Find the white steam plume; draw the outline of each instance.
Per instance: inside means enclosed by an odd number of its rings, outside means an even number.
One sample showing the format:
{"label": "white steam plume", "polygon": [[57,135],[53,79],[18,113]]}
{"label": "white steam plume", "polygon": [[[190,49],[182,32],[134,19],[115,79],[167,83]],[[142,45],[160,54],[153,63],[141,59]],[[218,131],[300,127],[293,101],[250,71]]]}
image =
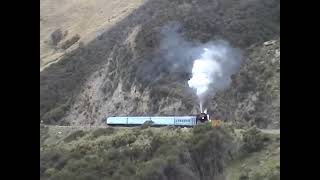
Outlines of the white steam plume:
{"label": "white steam plume", "polygon": [[221,72],[221,68],[220,64],[219,64],[211,58],[214,52],[206,48],[204,48],[204,53],[202,54],[200,59],[196,59],[193,64],[192,73],[192,78],[188,81],[189,87],[194,88],[195,88],[197,92],[196,92],[198,96],[199,96],[205,92],[208,88],[209,84],[212,82],[214,73],[218,74],[216,75],[222,76]]}
{"label": "white steam plume", "polygon": [[[198,41],[187,41],[182,35],[186,32],[178,22],[171,22],[163,27],[160,32],[160,47],[155,50],[154,57],[148,61],[144,61],[143,65],[138,66],[136,71],[138,80],[145,84],[157,85],[159,87],[164,85],[159,83],[172,82],[176,81],[184,85],[188,81],[188,85],[195,90],[199,99],[201,112],[204,112],[207,95],[214,96],[217,91],[228,87],[231,81],[230,77],[237,71],[241,62],[241,55],[240,50],[233,48],[225,41],[221,40],[211,41],[206,43],[202,43]],[[161,81],[170,76],[171,80]],[[192,73],[192,78],[190,79],[189,74]],[[169,86],[167,83],[163,86]]]}
{"label": "white steam plume", "polygon": [[205,98],[207,90],[212,86],[211,93],[215,94],[217,90],[221,90],[229,85],[231,81],[230,77],[238,68],[240,64],[240,53],[234,49],[230,47],[226,42],[222,41],[221,42],[211,43],[204,46],[199,58],[195,59],[193,63],[192,74],[192,78],[188,82],[189,87],[194,88],[199,98],[200,104],[200,111],[203,112],[203,105]]}

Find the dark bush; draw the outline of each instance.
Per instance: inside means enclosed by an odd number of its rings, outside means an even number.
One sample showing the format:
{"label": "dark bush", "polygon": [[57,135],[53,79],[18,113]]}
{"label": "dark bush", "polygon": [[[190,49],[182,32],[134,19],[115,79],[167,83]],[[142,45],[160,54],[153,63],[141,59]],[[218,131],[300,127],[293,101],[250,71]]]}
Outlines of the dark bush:
{"label": "dark bush", "polygon": [[143,123],[140,127],[141,129],[145,129],[152,126],[154,123],[153,121],[147,121]]}
{"label": "dark bush", "polygon": [[42,118],[45,124],[58,124],[60,125],[64,123],[61,120],[64,116],[66,112],[70,106],[70,100],[66,100],[68,101],[64,104],[60,105],[46,113],[44,115]]}
{"label": "dark bush", "polygon": [[92,136],[95,138],[105,135],[112,135],[110,134],[114,133],[115,129],[110,127],[106,128],[100,128],[94,131],[93,130]]}
{"label": "dark bush", "polygon": [[47,176],[50,175],[58,170],[60,170],[64,168],[64,167],[67,163],[69,159],[68,154],[68,152],[62,149],[58,149],[54,148],[55,149],[51,149],[45,152],[41,152],[40,157],[40,164],[41,170],[40,174]]}
{"label": "dark bush", "polygon": [[167,164],[165,160],[156,158],[158,159],[154,159],[148,162],[144,165],[146,167],[139,172],[138,172],[137,176],[142,180],[152,180],[150,179],[157,180],[162,180],[166,179],[166,175],[164,173],[164,168],[165,168]]}
{"label": "dark bush", "polygon": [[83,155],[78,151],[74,151],[70,153],[70,158],[73,159],[79,159],[83,157]]}
{"label": "dark bush", "polygon": [[193,166],[197,171],[201,179],[209,179],[215,177],[219,175],[223,172],[228,153],[232,147],[232,137],[226,132],[220,128],[212,128],[209,123],[208,123],[198,125],[194,128],[193,135],[191,139],[190,150]]}
{"label": "dark bush", "polygon": [[59,158],[56,162],[55,169],[60,170],[65,166],[68,160],[68,157],[66,156],[61,156],[61,158]]}
{"label": "dark bush", "polygon": [[80,37],[80,36],[81,35],[77,34],[75,35],[71,38],[64,42],[61,46],[61,48],[65,50],[72,46],[74,44],[78,41],[79,41]]}
{"label": "dark bush", "polygon": [[249,180],[249,177],[246,175],[241,175],[239,178],[239,180]]}
{"label": "dark bush", "polygon": [[63,171],[61,171],[53,175],[50,179],[51,180],[67,180],[65,179],[72,180],[76,180],[78,179],[73,172],[72,172],[65,170]]}
{"label": "dark bush", "polygon": [[203,123],[205,124],[200,124],[194,127],[193,130],[193,134],[197,135],[198,134],[203,134],[207,133],[207,132],[212,130],[211,124],[209,123]]}
{"label": "dark bush", "polygon": [[117,136],[117,138],[112,139],[112,145],[117,148],[123,146],[133,143],[136,139],[136,136],[132,133],[126,133],[128,134],[124,134],[120,136]]}
{"label": "dark bush", "polygon": [[244,142],[243,146],[243,150],[246,152],[251,153],[249,152],[254,152],[258,151],[263,147],[264,143],[264,139],[265,139],[262,133],[255,127],[253,127],[244,132],[243,137],[243,142]]}
{"label": "dark bush", "polygon": [[52,45],[56,46],[63,38],[63,34],[61,30],[62,29],[58,29],[54,31],[51,35],[51,41]]}
{"label": "dark bush", "polygon": [[64,138],[64,142],[68,143],[69,142],[76,140],[81,137],[83,137],[86,133],[82,130],[78,130],[74,132],[69,135],[68,136]]}

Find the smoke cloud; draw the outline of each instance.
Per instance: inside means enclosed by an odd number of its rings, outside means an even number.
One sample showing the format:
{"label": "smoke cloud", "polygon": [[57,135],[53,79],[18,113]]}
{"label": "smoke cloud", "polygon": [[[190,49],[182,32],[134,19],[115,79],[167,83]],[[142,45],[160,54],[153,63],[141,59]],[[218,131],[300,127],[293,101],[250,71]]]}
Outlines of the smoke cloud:
{"label": "smoke cloud", "polygon": [[193,76],[192,77],[188,82],[189,86],[192,88],[196,89],[197,92],[196,92],[198,96],[202,94],[206,91],[207,91],[209,85],[212,81],[212,77],[213,77],[215,73],[219,76],[222,76],[221,72],[221,68],[220,64],[210,58],[213,56],[214,52],[215,53],[219,55],[220,51],[215,51],[204,48],[204,51],[201,55],[200,59],[198,59],[194,60],[192,72]]}
{"label": "smoke cloud", "polygon": [[235,73],[239,68],[242,59],[240,50],[231,46],[226,40],[219,40],[203,43],[192,40],[186,40],[185,32],[179,23],[173,22],[161,28],[160,35],[160,43],[157,49],[155,49],[154,57],[150,60],[138,71],[142,79],[152,81],[152,83],[157,84],[159,77],[168,77],[173,78],[177,74],[189,74],[189,76],[183,76],[184,78],[177,81],[185,81],[190,88],[194,89],[199,99],[200,109],[202,112],[202,106],[206,99],[207,95],[213,96],[218,91],[227,88],[231,82],[231,75]]}
{"label": "smoke cloud", "polygon": [[210,91],[211,95],[214,95],[218,90],[222,90],[229,86],[231,79],[231,75],[235,73],[238,69],[240,65],[241,59],[241,54],[239,50],[233,48],[225,41],[220,40],[220,41],[205,43],[207,44],[202,45],[202,52],[199,56],[199,58],[195,59],[193,63],[192,74],[192,78],[188,82],[189,87],[196,89],[196,92],[199,98],[200,109],[202,113],[202,106],[206,97],[208,89],[211,88]]}

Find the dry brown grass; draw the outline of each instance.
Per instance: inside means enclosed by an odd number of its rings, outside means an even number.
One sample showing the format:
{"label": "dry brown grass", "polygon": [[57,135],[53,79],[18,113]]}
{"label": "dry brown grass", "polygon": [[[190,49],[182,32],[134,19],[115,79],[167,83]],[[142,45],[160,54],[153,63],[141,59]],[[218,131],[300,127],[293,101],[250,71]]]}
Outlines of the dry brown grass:
{"label": "dry brown grass", "polygon": [[79,0],[75,1],[61,0],[40,0],[40,57],[41,61],[40,66],[41,71],[49,63],[61,58],[64,54],[78,47],[76,45],[66,50],[57,51],[48,43],[51,34],[59,28],[63,31],[68,31],[68,37],[61,42],[62,43],[78,33],[81,37],[82,42],[86,43],[99,35],[99,33],[107,30],[129,14],[143,3],[143,0],[136,0],[132,1],[118,0],[109,1],[105,0]]}

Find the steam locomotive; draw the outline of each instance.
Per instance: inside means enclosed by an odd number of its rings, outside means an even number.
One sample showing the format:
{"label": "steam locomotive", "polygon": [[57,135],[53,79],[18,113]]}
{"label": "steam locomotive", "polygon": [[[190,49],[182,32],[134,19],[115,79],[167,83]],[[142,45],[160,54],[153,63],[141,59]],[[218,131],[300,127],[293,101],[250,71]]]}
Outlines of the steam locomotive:
{"label": "steam locomotive", "polygon": [[209,120],[209,115],[205,113],[201,113],[194,116],[151,116],[149,117],[145,116],[133,117],[135,116],[117,117],[108,117],[106,120],[106,124],[109,126],[134,126],[141,125],[146,123],[150,123],[153,126],[175,126],[192,127],[196,125],[196,124],[203,123]]}

